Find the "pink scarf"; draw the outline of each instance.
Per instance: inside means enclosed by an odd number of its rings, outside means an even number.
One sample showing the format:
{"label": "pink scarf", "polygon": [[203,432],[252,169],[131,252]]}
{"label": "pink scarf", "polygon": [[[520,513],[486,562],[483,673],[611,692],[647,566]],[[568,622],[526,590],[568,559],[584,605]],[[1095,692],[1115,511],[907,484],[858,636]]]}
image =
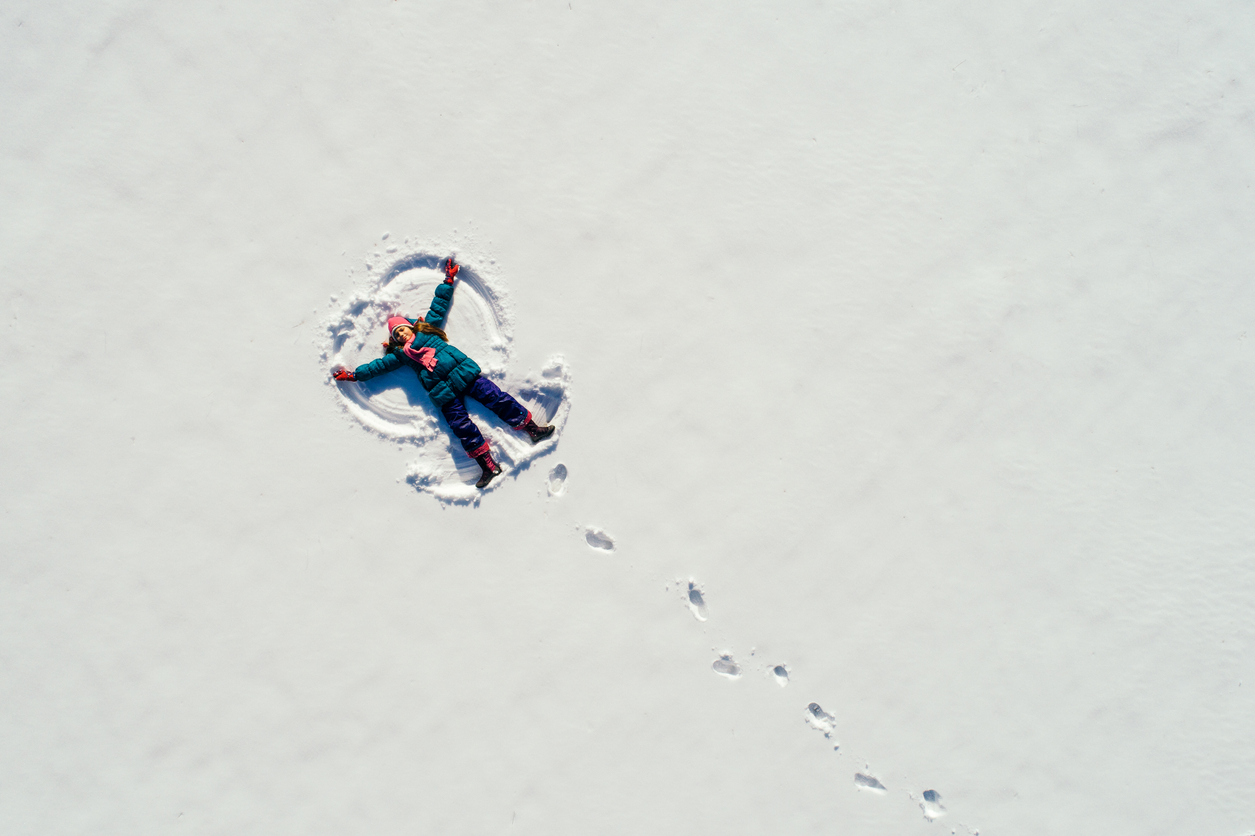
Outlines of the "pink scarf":
{"label": "pink scarf", "polygon": [[430,347],[424,347],[416,349],[412,347],[413,338],[403,346],[403,352],[411,359],[427,370],[432,372],[435,368],[437,363],[435,350]]}

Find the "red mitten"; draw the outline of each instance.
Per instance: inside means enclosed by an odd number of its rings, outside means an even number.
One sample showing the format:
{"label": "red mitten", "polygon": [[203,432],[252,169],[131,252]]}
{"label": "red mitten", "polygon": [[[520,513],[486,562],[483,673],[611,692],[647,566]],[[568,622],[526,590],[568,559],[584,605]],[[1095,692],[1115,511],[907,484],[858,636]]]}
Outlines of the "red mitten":
{"label": "red mitten", "polygon": [[333,370],[333,378],[338,381],[355,381],[356,378],[353,372],[343,368],[340,368]]}
{"label": "red mitten", "polygon": [[456,264],[452,255],[446,262],[445,269],[444,267],[446,278],[445,282],[449,284],[453,284],[456,276],[460,269],[460,265]]}

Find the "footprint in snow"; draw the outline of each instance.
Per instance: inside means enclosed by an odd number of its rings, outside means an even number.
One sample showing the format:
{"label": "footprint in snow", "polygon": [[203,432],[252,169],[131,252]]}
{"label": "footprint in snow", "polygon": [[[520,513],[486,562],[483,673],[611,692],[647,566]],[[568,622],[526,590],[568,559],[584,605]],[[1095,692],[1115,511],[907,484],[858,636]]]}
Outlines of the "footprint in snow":
{"label": "footprint in snow", "polygon": [[590,547],[603,551],[613,551],[615,547],[615,541],[608,533],[597,527],[590,526],[586,528],[585,537],[586,541]]}
{"label": "footprint in snow", "polygon": [[548,478],[548,492],[550,496],[559,496],[563,494],[568,474],[568,470],[565,464],[559,462],[550,472]]}
{"label": "footprint in snow", "polygon": [[919,803],[925,819],[929,821],[933,821],[945,815],[945,808],[941,803],[941,797],[939,793],[931,789],[923,792]]}
{"label": "footprint in snow", "polygon": [[[831,740],[835,729],[835,717],[823,710],[819,704],[812,702],[807,707],[805,715],[806,722],[817,730],[823,733],[825,738]],[[839,748],[839,744],[834,744],[834,749]]]}
{"label": "footprint in snow", "polygon": [[731,679],[737,679],[741,676],[742,672],[741,668],[735,661],[730,653],[724,653],[712,663],[712,669],[718,674]]}
{"label": "footprint in snow", "polygon": [[688,586],[686,599],[688,607],[698,622],[705,622],[707,619],[707,611],[706,604],[702,590],[698,587],[694,581],[689,581]]}
{"label": "footprint in snow", "polygon": [[854,783],[860,790],[864,790],[879,794],[884,794],[888,789],[876,778],[868,774],[862,773],[856,773],[854,777]]}
{"label": "footprint in snow", "polygon": [[786,664],[780,664],[773,667],[771,672],[777,683],[782,688],[787,686],[789,682],[789,672]]}

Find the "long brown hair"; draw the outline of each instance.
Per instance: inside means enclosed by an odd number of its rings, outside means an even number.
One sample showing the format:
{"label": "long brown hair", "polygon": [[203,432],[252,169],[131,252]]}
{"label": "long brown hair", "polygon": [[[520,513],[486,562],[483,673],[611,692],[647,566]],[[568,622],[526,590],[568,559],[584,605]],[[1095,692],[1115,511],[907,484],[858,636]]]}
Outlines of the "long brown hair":
{"label": "long brown hair", "polygon": [[[435,326],[429,324],[421,320],[411,324],[410,327],[417,333],[421,333],[434,335],[438,337],[443,341],[447,343],[448,339],[445,331]],[[402,344],[397,341],[395,337],[395,327],[388,342],[384,344],[386,348],[400,347]],[[402,327],[398,324],[397,328]]]}

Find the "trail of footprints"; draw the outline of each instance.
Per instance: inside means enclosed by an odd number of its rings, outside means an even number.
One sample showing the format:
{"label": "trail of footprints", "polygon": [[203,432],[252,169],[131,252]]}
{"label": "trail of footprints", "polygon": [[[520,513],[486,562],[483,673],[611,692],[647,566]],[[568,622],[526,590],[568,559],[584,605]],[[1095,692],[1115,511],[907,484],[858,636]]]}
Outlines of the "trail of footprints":
{"label": "trail of footprints", "polygon": [[[825,740],[832,745],[834,752],[841,749],[836,737],[837,718],[816,702],[806,704],[803,716],[805,723],[822,734]],[[697,622],[704,623],[710,617],[705,589],[693,579],[674,584],[681,590],[686,607]],[[946,815],[940,792],[928,788],[918,795],[906,791],[907,797],[919,807],[924,819],[930,823]],[[718,654],[711,664],[712,672],[730,681],[743,678],[744,670],[730,650]],[[874,795],[887,795],[890,789],[866,767],[853,775],[853,784],[858,790]],[[612,553],[616,547],[615,539],[603,529],[590,525],[582,527],[586,542],[593,550]],[[566,465],[559,463],[550,472],[547,478],[548,496],[555,497],[563,495],[568,474]],[[781,688],[789,686],[792,672],[787,663],[782,662],[766,668],[770,676]],[[955,823],[965,828],[970,836],[979,836],[979,829]],[[950,832],[957,834],[957,827]]]}
{"label": "trail of footprints", "polygon": [[[806,705],[803,715],[804,722],[822,735],[835,751],[840,751],[840,743],[836,738],[837,718],[815,701]],[[706,591],[695,579],[676,581],[670,588],[678,588],[688,610],[698,622],[706,622],[710,616]],[[940,792],[928,788],[918,795],[906,791],[907,797],[918,806],[925,820],[931,823],[947,814]],[[745,672],[730,650],[721,651],[711,665],[713,672],[726,679],[738,680]],[[866,767],[853,775],[853,784],[858,790],[874,795],[888,795],[889,787]],[[767,674],[782,688],[789,686],[792,671],[785,662],[767,666]],[[957,835],[959,827],[963,827],[970,836],[979,836],[979,830],[956,822],[956,827],[950,832]]]}
{"label": "trail of footprints", "polygon": [[[607,531],[595,525],[586,525],[578,528],[583,532],[585,541],[590,548],[600,552],[614,552],[616,545],[615,538]],[[546,480],[546,489],[550,497],[560,497],[565,493],[567,480],[569,475],[568,467],[563,463],[558,463],[550,471]]]}

